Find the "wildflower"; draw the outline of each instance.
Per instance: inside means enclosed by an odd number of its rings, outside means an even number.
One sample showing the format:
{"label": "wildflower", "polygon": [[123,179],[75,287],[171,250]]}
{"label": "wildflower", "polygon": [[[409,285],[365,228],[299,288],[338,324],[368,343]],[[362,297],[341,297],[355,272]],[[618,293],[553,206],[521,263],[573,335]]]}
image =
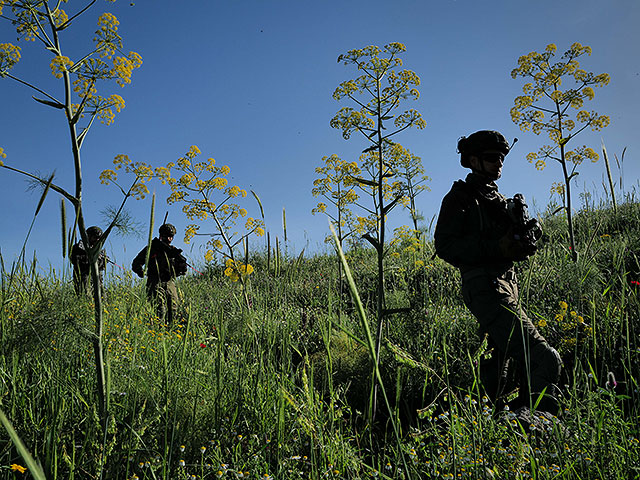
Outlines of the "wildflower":
{"label": "wildflower", "polygon": [[203,455],[206,451],[207,450],[205,446],[201,446],[200,450]]}
{"label": "wildflower", "polygon": [[6,71],[13,67],[20,59],[20,47],[15,46],[9,43],[2,43],[0,46],[0,71]]}
{"label": "wildflower", "polygon": [[73,66],[73,62],[69,58],[65,56],[55,56],[50,63],[50,67],[55,78],[61,79],[63,75],[63,72],[68,71],[69,67]]}
{"label": "wildflower", "polygon": [[639,286],[640,286],[640,282],[638,281],[633,280],[630,282],[632,285]]}
{"label": "wildflower", "polygon": [[208,346],[204,343],[200,343],[200,347],[202,348],[206,348]]}
{"label": "wildflower", "polygon": [[21,473],[23,473],[28,469],[18,464],[11,464],[10,467],[12,471],[17,471]]}
{"label": "wildflower", "polygon": [[178,461],[180,467],[184,467],[186,464],[186,462],[185,461],[181,459],[180,461],[179,459],[179,463]]}

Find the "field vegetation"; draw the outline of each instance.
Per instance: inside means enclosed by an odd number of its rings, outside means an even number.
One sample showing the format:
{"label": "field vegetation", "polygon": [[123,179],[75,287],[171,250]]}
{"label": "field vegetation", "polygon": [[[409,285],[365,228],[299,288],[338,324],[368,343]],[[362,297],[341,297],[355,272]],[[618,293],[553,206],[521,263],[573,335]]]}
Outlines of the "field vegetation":
{"label": "field vegetation", "polygon": [[[581,210],[572,208],[570,183],[583,159],[599,159],[591,147],[565,151],[565,144],[588,126],[594,131],[609,125],[608,117],[579,110],[610,77],[581,71],[575,58],[592,50],[576,43],[554,65],[555,45],[522,57],[511,76],[532,78],[514,104],[511,119],[523,129],[548,133],[552,144],[527,157],[540,170],[549,158],[561,163],[564,183],[553,185],[563,204],[541,216],[545,232],[536,255],[517,265],[522,305],[540,330],[562,356],[564,367],[560,416],[542,415],[533,404],[527,417],[489,403],[478,382],[478,361],[489,352],[473,318],[461,301],[459,272],[435,256],[429,229],[421,228],[416,199],[427,179],[420,158],[395,141],[395,135],[409,128],[427,126],[419,112],[403,104],[419,97],[420,78],[412,70],[401,70],[405,45],[393,43],[348,51],[337,59],[359,75],[338,85],[332,97],[345,103],[330,122],[346,139],[358,132],[363,149],[358,162],[332,154],[324,157],[312,193],[323,198],[313,212],[327,214],[339,232],[326,253],[291,252],[287,246],[286,218],[283,210],[284,240],[272,245],[259,195],[249,189],[259,208],[251,217],[241,202],[249,192],[227,181],[231,167],[196,158],[201,151],[195,146],[175,162],[155,167],[119,154],[99,178],[123,194],[98,242],[87,250],[94,292],[89,296],[75,295],[69,269],[43,274],[37,258],[0,259],[0,477],[46,479],[360,479],[364,478],[521,479],[640,479],[640,303],[640,206],[633,192],[618,201],[605,152],[611,201],[596,206],[587,193]],[[49,192],[61,195],[62,253],[79,238],[89,246],[84,214],[81,147],[95,119],[109,126],[124,106],[124,98],[110,91],[128,84],[143,58],[135,52],[125,53],[117,18],[103,12],[81,56],[73,60],[66,55],[74,45],[61,42],[74,22],[96,3],[92,0],[69,14],[61,8],[64,2],[0,0],[0,17],[11,22],[19,36],[54,54],[49,66],[61,90],[22,79],[16,68],[22,49],[10,43],[0,43],[0,77],[23,84],[38,103],[65,114],[60,118],[68,128],[75,177],[74,190],[63,189],[60,180],[3,163],[8,156],[0,147],[0,168],[31,180],[43,190],[31,226]],[[182,297],[178,319],[165,325],[147,301],[145,287],[127,268],[113,267],[99,289],[98,255],[113,228],[127,227],[126,201],[148,195],[151,181],[169,185],[168,203],[179,203],[190,222],[183,237],[186,244],[197,235],[208,235],[204,266],[177,282]],[[399,227],[389,240],[388,213],[409,209],[412,227]],[[149,243],[156,226],[154,193],[149,224]],[[561,78],[573,76],[578,85],[561,92]],[[65,204],[73,206],[73,226],[67,225]],[[211,235],[198,231],[205,220],[214,225]],[[555,110],[537,106],[538,100],[552,100]]]}
{"label": "field vegetation", "polygon": [[[548,214],[542,219],[545,231],[541,250],[518,267],[523,305],[545,336],[561,352],[564,363],[562,412],[558,421],[533,414],[529,423],[506,411],[497,411],[483,396],[477,382],[477,359],[486,352],[474,319],[462,304],[457,271],[436,257],[427,231],[419,247],[402,229],[394,239],[387,265],[387,308],[399,310],[390,317],[378,364],[390,408],[380,401],[373,415],[368,414],[374,368],[354,297],[341,284],[334,252],[309,256],[296,252],[256,250],[249,257],[254,270],[243,287],[213,263],[178,282],[183,298],[180,323],[162,325],[145,298],[143,282],[116,268],[107,277],[104,299],[104,334],[108,427],[103,430],[99,416],[92,344],[92,299],[75,297],[68,273],[41,275],[35,263],[3,264],[0,298],[0,407],[47,478],[207,479],[220,478],[638,478],[640,461],[640,343],[639,339],[640,207],[632,196],[615,208],[586,206],[574,216],[579,257],[576,263],[566,247],[566,219]],[[353,245],[346,258],[372,331],[376,323],[377,258],[373,249]],[[4,430],[0,435],[0,463],[5,479],[18,474],[24,458]]]}

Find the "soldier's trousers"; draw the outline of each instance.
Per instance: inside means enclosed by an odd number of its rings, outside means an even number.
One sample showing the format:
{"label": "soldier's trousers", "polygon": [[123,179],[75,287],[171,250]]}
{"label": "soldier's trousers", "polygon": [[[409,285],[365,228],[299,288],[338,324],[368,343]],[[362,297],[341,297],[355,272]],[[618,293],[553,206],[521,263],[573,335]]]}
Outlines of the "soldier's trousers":
{"label": "soldier's trousers", "polygon": [[157,314],[160,320],[169,325],[171,325],[177,313],[179,299],[177,290],[174,279],[166,282],[159,281],[155,282],[147,282],[147,295],[149,299],[156,307]]}
{"label": "soldier's trousers", "polygon": [[[90,275],[87,271],[86,273],[74,272],[73,279],[74,289],[77,296],[87,295],[91,296],[93,292],[92,292]],[[104,289],[102,281],[102,275],[99,276],[100,282],[101,293],[104,297]]]}
{"label": "soldier's trousers", "polygon": [[558,409],[557,400],[557,384],[560,376],[561,360],[557,351],[550,346],[525,314],[518,302],[518,287],[513,269],[501,275],[494,275],[484,272],[472,271],[463,275],[462,291],[465,304],[478,320],[482,332],[489,336],[489,344],[494,350],[490,359],[481,362],[480,367],[481,380],[488,396],[495,402],[504,394],[510,393],[504,391],[509,362],[513,360],[518,364],[520,375],[519,381],[521,392],[528,392],[533,406],[537,402],[540,395],[544,390],[545,394],[537,408],[556,414]]}

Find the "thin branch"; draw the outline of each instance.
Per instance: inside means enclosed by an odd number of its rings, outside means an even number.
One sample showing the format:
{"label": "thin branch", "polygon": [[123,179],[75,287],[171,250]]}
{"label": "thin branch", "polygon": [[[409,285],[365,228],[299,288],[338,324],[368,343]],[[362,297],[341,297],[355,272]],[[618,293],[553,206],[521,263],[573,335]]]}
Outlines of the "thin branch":
{"label": "thin branch", "polygon": [[9,78],[10,78],[22,84],[35,90],[43,95],[44,95],[53,101],[59,104],[63,104],[62,103],[54,97],[37,87],[14,76],[8,73],[4,74]]}
{"label": "thin branch", "polygon": [[[43,185],[47,185],[48,181],[28,172],[12,167],[8,165],[4,164],[1,168],[5,168],[14,172],[19,173],[39,182]],[[74,207],[78,205],[78,200],[73,196],[60,187],[55,184],[51,183],[49,187],[50,188],[64,197],[72,203]]]}
{"label": "thin branch", "polygon": [[68,26],[73,20],[81,15],[93,5],[98,0],[92,0],[88,5],[70,18],[63,24],[59,27],[56,27],[58,31],[62,30]]}

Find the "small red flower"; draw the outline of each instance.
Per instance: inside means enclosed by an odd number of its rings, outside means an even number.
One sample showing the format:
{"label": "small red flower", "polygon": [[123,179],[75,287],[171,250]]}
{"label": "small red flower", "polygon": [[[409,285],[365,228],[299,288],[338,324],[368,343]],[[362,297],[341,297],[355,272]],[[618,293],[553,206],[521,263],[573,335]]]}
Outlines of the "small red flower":
{"label": "small red flower", "polygon": [[200,343],[200,347],[202,348],[206,348],[208,346],[204,343]]}
{"label": "small red flower", "polygon": [[633,279],[630,283],[633,285],[640,286],[640,282],[638,281],[633,281]]}

